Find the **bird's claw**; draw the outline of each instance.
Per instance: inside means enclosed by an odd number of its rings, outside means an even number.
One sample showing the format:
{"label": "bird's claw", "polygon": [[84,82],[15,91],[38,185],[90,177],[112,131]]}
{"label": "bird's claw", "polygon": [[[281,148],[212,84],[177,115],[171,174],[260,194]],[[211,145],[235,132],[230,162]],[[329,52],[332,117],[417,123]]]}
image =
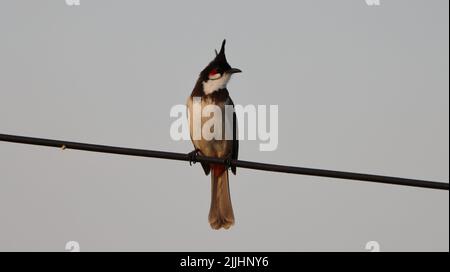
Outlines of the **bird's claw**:
{"label": "bird's claw", "polygon": [[197,156],[199,152],[199,151],[200,150],[197,149],[193,150],[194,151],[188,153],[189,162],[190,166],[191,166],[197,162]]}
{"label": "bird's claw", "polygon": [[226,169],[230,169],[231,168],[233,159],[232,160],[231,156],[227,156],[229,157],[226,157],[224,162],[226,167],[228,168]]}

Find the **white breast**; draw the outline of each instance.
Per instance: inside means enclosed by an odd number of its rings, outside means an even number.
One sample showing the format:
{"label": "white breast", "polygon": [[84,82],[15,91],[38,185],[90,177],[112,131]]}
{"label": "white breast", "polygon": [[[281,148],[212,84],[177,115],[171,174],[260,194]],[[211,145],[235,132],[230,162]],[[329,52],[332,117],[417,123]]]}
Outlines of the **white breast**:
{"label": "white breast", "polygon": [[209,79],[208,81],[204,82],[203,83],[203,89],[205,94],[207,95],[212,93],[218,90],[226,88],[226,86],[229,80],[230,80],[231,74],[228,74],[224,73],[221,78],[215,79]]}

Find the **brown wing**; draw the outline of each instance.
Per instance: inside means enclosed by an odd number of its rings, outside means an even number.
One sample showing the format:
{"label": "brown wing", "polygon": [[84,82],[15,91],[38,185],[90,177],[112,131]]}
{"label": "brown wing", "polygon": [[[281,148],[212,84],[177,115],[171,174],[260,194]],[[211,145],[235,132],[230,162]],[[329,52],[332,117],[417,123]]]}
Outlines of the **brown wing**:
{"label": "brown wing", "polygon": [[[237,113],[233,112],[233,141],[231,158],[234,160],[238,160],[239,142],[237,128],[237,121],[236,114]],[[236,166],[232,166],[231,169],[232,173],[236,175]],[[234,104],[230,97],[230,102],[234,109]]]}

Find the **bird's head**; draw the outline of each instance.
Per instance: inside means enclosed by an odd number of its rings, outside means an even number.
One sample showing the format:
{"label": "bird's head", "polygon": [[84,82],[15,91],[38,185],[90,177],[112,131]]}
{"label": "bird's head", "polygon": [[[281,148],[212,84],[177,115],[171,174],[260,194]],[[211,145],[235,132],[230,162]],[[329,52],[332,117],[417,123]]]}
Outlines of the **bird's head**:
{"label": "bird's head", "polygon": [[220,52],[216,52],[216,57],[204,68],[200,74],[200,78],[203,84],[203,89],[205,94],[209,94],[215,91],[226,88],[226,85],[230,79],[232,74],[242,72],[241,70],[236,68],[232,68],[228,63],[226,59],[225,52],[225,46],[226,40],[223,40]]}

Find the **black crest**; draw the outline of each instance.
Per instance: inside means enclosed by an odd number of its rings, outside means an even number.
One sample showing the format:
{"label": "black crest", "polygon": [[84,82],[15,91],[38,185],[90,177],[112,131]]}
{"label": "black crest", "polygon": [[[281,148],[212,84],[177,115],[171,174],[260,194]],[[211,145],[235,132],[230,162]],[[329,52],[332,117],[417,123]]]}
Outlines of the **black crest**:
{"label": "black crest", "polygon": [[214,59],[206,66],[200,74],[200,78],[205,82],[208,78],[209,73],[215,68],[217,72],[222,73],[227,70],[231,69],[231,67],[228,63],[225,54],[225,48],[226,40],[224,39],[222,43],[220,51],[219,50],[218,54],[216,49],[216,55]]}

